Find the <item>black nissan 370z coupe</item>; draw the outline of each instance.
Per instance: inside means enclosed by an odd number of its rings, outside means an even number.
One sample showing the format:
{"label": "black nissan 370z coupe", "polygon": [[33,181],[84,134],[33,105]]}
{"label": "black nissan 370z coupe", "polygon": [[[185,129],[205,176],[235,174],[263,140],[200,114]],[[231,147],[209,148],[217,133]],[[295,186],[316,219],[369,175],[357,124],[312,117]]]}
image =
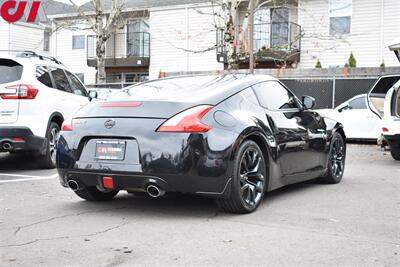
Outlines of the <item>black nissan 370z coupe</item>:
{"label": "black nissan 370z coupe", "polygon": [[106,101],[93,101],[75,114],[73,118],[63,124],[57,147],[57,166],[62,186],[71,188],[81,198],[93,201],[111,200],[121,190],[132,192],[146,192],[154,198],[172,192],[195,194],[216,198],[218,207],[223,211],[237,213],[248,213],[254,211],[260,204],[265,193],[289,184],[319,178],[328,183],[339,183],[344,173],[346,148],[344,131],[340,123],[324,117],[311,110],[314,105],[314,99],[305,95],[301,101],[279,81],[267,75],[233,75],[197,76],[161,79],[138,84],[117,92]]}

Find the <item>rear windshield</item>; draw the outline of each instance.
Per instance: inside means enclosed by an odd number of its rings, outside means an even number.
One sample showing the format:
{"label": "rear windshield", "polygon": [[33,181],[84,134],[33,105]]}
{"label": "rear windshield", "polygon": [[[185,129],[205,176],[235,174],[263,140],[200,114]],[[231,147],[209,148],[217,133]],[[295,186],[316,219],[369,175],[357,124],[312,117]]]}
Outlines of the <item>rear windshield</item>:
{"label": "rear windshield", "polygon": [[23,66],[16,62],[12,60],[8,59],[0,59],[0,84],[8,83],[16,81],[21,79],[23,68]]}
{"label": "rear windshield", "polygon": [[129,87],[112,96],[113,99],[126,98],[126,94],[132,98],[142,100],[183,100],[189,98],[195,99],[196,96],[203,96],[206,94],[215,91],[222,90],[224,85],[228,84],[237,79],[235,76],[198,76],[196,77],[186,77],[172,78],[152,81]]}

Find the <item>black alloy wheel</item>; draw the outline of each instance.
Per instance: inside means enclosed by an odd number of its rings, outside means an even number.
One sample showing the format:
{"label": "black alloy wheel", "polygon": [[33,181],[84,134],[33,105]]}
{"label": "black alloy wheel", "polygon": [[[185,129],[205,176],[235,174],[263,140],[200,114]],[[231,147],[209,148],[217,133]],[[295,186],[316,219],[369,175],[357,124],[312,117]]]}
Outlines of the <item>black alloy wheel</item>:
{"label": "black alloy wheel", "polygon": [[345,168],[346,150],[346,145],[342,137],[339,133],[335,133],[332,139],[331,147],[329,157],[328,168],[326,174],[322,178],[323,181],[327,183],[335,184],[340,182],[343,176]]}
{"label": "black alloy wheel", "polygon": [[258,145],[253,141],[248,140],[244,142],[241,146],[235,158],[235,164],[232,185],[230,195],[227,199],[223,198],[217,200],[217,203],[220,209],[227,212],[236,213],[249,213],[255,210],[260,204],[263,198],[266,187],[266,163],[262,152]]}

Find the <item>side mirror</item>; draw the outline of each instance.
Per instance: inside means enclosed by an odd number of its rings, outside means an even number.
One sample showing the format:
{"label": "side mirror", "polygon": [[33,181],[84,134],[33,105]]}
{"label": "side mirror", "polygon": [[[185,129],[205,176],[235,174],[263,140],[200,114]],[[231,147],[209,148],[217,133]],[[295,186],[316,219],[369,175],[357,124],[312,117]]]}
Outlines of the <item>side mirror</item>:
{"label": "side mirror", "polygon": [[302,103],[305,109],[312,109],[315,105],[315,98],[314,98],[306,95],[302,97]]}
{"label": "side mirror", "polygon": [[348,105],[347,105],[343,107],[339,109],[338,108],[338,112],[342,112],[349,109],[352,109],[352,107]]}
{"label": "side mirror", "polygon": [[89,95],[88,98],[89,96],[89,101],[93,101],[91,100],[96,99],[98,98],[98,94],[97,91],[91,90],[89,90],[88,95]]}

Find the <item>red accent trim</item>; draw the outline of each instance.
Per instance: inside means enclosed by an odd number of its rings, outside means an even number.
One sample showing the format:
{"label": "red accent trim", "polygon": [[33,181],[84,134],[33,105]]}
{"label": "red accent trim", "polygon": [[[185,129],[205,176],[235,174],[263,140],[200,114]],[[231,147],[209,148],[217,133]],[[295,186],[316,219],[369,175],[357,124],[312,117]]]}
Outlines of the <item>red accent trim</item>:
{"label": "red accent trim", "polygon": [[0,95],[1,98],[10,100],[13,99],[19,100],[24,99],[30,99],[28,100],[35,99],[39,91],[38,89],[31,85],[27,84],[17,84],[15,85],[11,85],[6,87],[6,89],[12,89],[17,90],[12,94],[8,94],[4,93]]}
{"label": "red accent trim", "polygon": [[73,119],[68,119],[70,120],[65,120],[62,125],[61,130],[62,131],[73,131]]}
{"label": "red accent trim", "polygon": [[185,132],[189,133],[192,132],[196,132],[200,133],[203,132],[207,132],[211,127],[201,122],[201,119],[206,115],[208,111],[212,109],[215,106],[205,105],[200,105],[202,106],[197,106],[190,109],[184,111],[174,116],[165,122],[158,128],[157,132]]}
{"label": "red accent trim", "polygon": [[103,177],[102,179],[103,187],[107,189],[114,189],[113,178],[111,177]]}
{"label": "red accent trim", "polygon": [[142,103],[140,102],[103,102],[99,105],[101,105],[101,107],[112,107],[110,108],[117,107],[138,107],[142,105]]}

